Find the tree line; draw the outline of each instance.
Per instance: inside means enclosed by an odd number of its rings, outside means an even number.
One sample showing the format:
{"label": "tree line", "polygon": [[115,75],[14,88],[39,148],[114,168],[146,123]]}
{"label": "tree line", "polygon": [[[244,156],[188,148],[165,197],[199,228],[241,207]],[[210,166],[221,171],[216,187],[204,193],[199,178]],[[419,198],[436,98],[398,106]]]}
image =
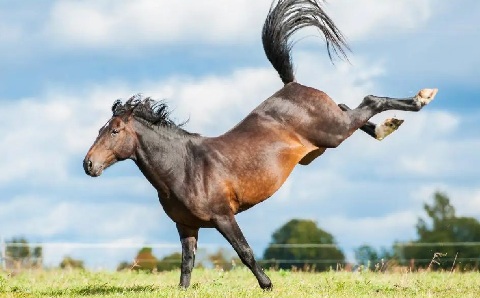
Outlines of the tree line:
{"label": "tree line", "polygon": [[443,269],[478,270],[480,263],[480,223],[476,218],[457,216],[455,209],[447,195],[436,191],[433,197],[433,203],[423,205],[427,218],[418,218],[415,228],[417,232],[417,239],[407,243],[394,243],[391,248],[378,251],[367,245],[363,245],[355,250],[357,262],[369,268],[383,260],[388,260],[413,269]]}
{"label": "tree line", "polygon": [[[447,195],[437,192],[433,195],[433,203],[423,205],[427,217],[418,219],[416,224],[417,238],[407,243],[395,243],[389,248],[376,249],[369,245],[361,245],[355,249],[356,269],[361,270],[369,270],[384,271],[394,266],[405,266],[415,270],[423,268],[432,270],[454,268],[464,270],[478,269],[480,260],[480,252],[479,245],[472,245],[480,243],[480,222],[475,218],[458,216]],[[334,236],[319,227],[314,221],[301,219],[292,219],[274,232],[271,241],[265,250],[261,261],[265,268],[309,270],[307,271],[321,271],[344,268],[345,264],[345,255],[337,245]],[[118,266],[118,270],[166,271],[180,268],[181,258],[181,252],[175,252],[160,259],[154,256],[152,248],[143,246],[131,262],[121,262]],[[24,238],[13,238],[7,242],[6,254],[9,265],[21,266],[25,268],[41,267],[42,253],[42,247],[30,247]],[[230,270],[243,264],[238,258],[221,249],[197,261],[197,267],[216,267],[225,270]],[[83,261],[65,256],[59,266],[61,268],[84,268]],[[19,243],[24,245],[9,246],[8,243]]]}

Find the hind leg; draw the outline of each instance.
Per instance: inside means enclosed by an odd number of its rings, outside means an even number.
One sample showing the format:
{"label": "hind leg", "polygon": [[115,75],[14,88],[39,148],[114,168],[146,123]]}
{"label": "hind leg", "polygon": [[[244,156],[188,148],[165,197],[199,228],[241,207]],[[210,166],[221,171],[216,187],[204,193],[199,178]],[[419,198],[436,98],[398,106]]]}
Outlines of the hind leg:
{"label": "hind leg", "polygon": [[[436,89],[422,89],[416,96],[408,98],[399,99],[384,97],[379,97],[370,95],[365,98],[356,110],[370,110],[376,114],[388,110],[419,111],[426,105],[433,100],[438,90]],[[368,121],[363,125],[358,128],[362,129],[377,139],[381,140],[396,130],[404,121],[393,118],[384,120],[386,121],[378,125]],[[348,108],[344,104],[343,108]],[[353,110],[351,113],[356,114]]]}
{"label": "hind leg", "polygon": [[380,112],[391,110],[414,111],[420,110],[433,99],[437,92],[437,89],[422,89],[416,96],[408,98],[395,98],[381,97],[370,95],[365,97],[362,102],[357,108],[336,113],[329,121],[328,126],[330,130],[327,136],[318,144],[323,144],[325,148],[335,148],[351,135],[358,129],[361,129],[378,139],[383,138],[395,130],[401,124],[399,120],[388,120],[380,125],[376,125],[368,120]]}
{"label": "hind leg", "polygon": [[[370,121],[368,121],[362,126],[359,129],[363,131],[372,137],[378,140],[383,140],[387,136],[397,130],[404,121],[399,119],[393,118],[389,118],[380,124],[376,124]],[[348,111],[352,109],[347,106],[348,105],[342,104],[337,105],[344,111]]]}
{"label": "hind leg", "polygon": [[378,113],[389,110],[395,110],[412,111],[416,112],[419,111],[426,105],[433,100],[435,96],[438,91],[437,89],[422,89],[416,96],[407,98],[400,99],[385,97],[381,97],[370,95],[366,96],[360,105],[354,110],[361,109],[372,109]]}

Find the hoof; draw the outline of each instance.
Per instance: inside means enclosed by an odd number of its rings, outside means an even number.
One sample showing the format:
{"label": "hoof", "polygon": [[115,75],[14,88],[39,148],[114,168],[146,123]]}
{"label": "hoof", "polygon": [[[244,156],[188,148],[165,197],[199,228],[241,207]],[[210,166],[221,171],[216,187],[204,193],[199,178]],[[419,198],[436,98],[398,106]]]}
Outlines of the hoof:
{"label": "hoof", "polygon": [[387,136],[398,129],[400,125],[405,121],[393,118],[388,118],[390,119],[387,119],[381,124],[376,125],[375,130],[375,135],[377,140],[382,140]]}
{"label": "hoof", "polygon": [[265,291],[272,291],[273,289],[273,284],[270,283],[270,284],[263,286],[261,286],[262,290]]}
{"label": "hoof", "polygon": [[179,284],[178,289],[182,291],[186,291],[187,290],[189,286],[187,285],[188,286],[180,285]]}
{"label": "hoof", "polygon": [[431,102],[434,98],[438,91],[439,90],[435,88],[433,89],[424,89],[420,90],[418,94],[416,95],[415,100],[422,106],[424,106]]}

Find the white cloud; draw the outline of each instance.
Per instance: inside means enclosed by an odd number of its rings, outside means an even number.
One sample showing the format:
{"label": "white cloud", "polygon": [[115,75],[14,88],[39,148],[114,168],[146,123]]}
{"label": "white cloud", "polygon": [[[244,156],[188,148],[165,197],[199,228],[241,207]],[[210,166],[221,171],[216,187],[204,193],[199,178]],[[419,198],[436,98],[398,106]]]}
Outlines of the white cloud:
{"label": "white cloud", "polygon": [[[69,0],[65,1],[55,1],[51,4],[37,7],[37,11],[45,12],[45,14],[22,13],[17,16],[23,21],[7,19],[0,20],[0,32],[6,33],[1,43],[9,41],[43,43],[56,47],[78,50],[79,48],[108,49],[121,52],[153,45],[159,46],[197,42],[209,44],[233,45],[259,41],[262,26],[270,5],[270,1],[231,0],[227,3],[219,0],[199,1],[192,0],[177,2],[162,0],[116,1],[82,1]],[[379,0],[372,0],[360,2],[343,1],[330,2],[325,8],[351,41],[390,34],[396,30],[411,29],[424,23],[431,16],[431,0],[416,1],[410,0],[392,4]],[[25,23],[29,26],[19,25]]]}
{"label": "white cloud", "polygon": [[180,42],[188,42],[192,40],[210,43],[217,43],[221,42],[236,43],[258,37],[261,29],[263,19],[268,10],[269,3],[261,1],[254,2],[241,0],[234,0],[227,3],[218,0],[204,1],[184,1],[178,2],[166,1],[143,0],[139,1],[57,1],[50,12],[50,18],[45,34],[51,34],[57,42],[73,46],[95,47],[112,47],[131,48],[139,45],[160,44]]}
{"label": "white cloud", "polygon": [[87,239],[92,242],[96,239],[102,239],[106,241],[127,237],[139,237],[146,239],[153,231],[157,232],[162,230],[162,225],[158,223],[167,220],[156,200],[150,200],[152,204],[138,204],[134,202],[102,202],[98,200],[80,201],[69,201],[68,197],[60,198],[37,196],[32,194],[27,196],[18,196],[7,202],[2,202],[0,213],[2,221],[8,221],[2,224],[2,236],[9,237],[17,235],[26,235],[33,236],[38,239],[51,239],[57,235],[74,236],[80,239]]}
{"label": "white cloud", "polygon": [[158,98],[166,98],[175,112],[175,117],[180,120],[190,119],[187,127],[196,132],[212,134],[221,134],[232,127],[258,105],[262,101],[271,95],[282,85],[273,69],[254,68],[235,71],[230,75],[224,77],[214,76],[205,77],[200,80],[192,77],[177,77],[161,83],[155,83],[145,87],[149,94],[153,94]]}
{"label": "white cloud", "polygon": [[389,2],[390,1],[375,0],[357,1],[341,0],[329,2],[328,8],[331,7],[333,20],[337,22],[337,25],[350,40],[371,39],[377,37],[390,35],[400,31],[410,30],[423,24],[432,16],[432,0],[413,0]]}
{"label": "white cloud", "polygon": [[353,108],[359,105],[365,96],[369,94],[376,94],[380,92],[376,82],[378,78],[384,75],[385,71],[382,61],[367,61],[359,57],[351,56],[351,64],[341,62],[333,66],[326,58],[325,53],[316,49],[316,51],[294,51],[294,63],[297,70],[295,74],[298,82],[302,84],[316,88],[325,92],[337,103],[344,103]]}
{"label": "white cloud", "polygon": [[320,219],[319,226],[328,226],[332,228],[328,231],[337,237],[339,244],[347,244],[358,246],[367,243],[376,246],[381,246],[387,243],[393,244],[395,240],[404,240],[414,239],[415,235],[413,227],[417,219],[417,214],[413,211],[402,211],[398,212],[379,215],[376,217],[371,217],[351,218],[340,216],[333,216]]}
{"label": "white cloud", "polygon": [[5,123],[14,128],[8,131],[0,137],[2,144],[5,144],[0,149],[0,155],[10,157],[4,160],[2,164],[3,171],[0,175],[0,183],[14,180],[23,177],[25,173],[37,173],[41,172],[57,179],[60,179],[65,176],[64,170],[66,166],[65,154],[56,154],[64,148],[64,144],[56,142],[56,132],[62,129],[64,122],[59,120],[62,112],[54,107],[50,108],[48,104],[46,105],[27,100],[23,100],[19,102],[8,102],[0,112],[0,116]]}
{"label": "white cloud", "polygon": [[426,203],[430,205],[433,203],[433,194],[438,191],[447,195],[450,200],[450,202],[455,208],[456,212],[456,216],[465,216],[479,218],[480,216],[478,210],[480,210],[480,187],[476,185],[468,187],[463,187],[456,184],[451,184],[443,182],[438,183],[430,183],[426,185],[420,186],[412,193],[412,197],[417,201],[422,203]]}

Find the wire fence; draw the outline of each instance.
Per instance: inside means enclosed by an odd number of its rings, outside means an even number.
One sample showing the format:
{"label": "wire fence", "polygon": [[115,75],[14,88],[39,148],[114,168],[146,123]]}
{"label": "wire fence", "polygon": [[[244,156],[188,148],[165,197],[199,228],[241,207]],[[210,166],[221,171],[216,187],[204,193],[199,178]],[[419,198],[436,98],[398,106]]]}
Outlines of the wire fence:
{"label": "wire fence", "polygon": [[[69,261],[85,260],[88,268],[111,269],[117,269],[121,265],[125,268],[134,268],[140,264],[152,262],[159,268],[176,268],[181,262],[180,245],[176,243],[114,243],[108,242],[100,243],[63,242],[13,243],[0,240],[0,251],[1,269],[6,270],[25,268],[46,268],[59,267],[66,257],[74,256]],[[429,268],[433,266],[444,266],[452,269],[462,265],[463,269],[467,263],[470,270],[478,270],[480,262],[480,242],[451,242],[425,243],[409,242],[407,243],[395,243],[393,247],[395,254],[391,259],[385,259],[380,256],[376,259],[352,260],[312,257],[304,256],[322,256],[322,250],[331,249],[339,249],[339,245],[331,244],[269,244],[269,248],[275,250],[284,250],[288,251],[293,249],[306,251],[301,259],[291,258],[260,259],[259,261],[264,267],[309,269],[328,268],[335,270],[343,269],[352,270],[361,266],[376,270],[382,270],[388,267]],[[230,269],[242,265],[233,249],[216,243],[202,243],[201,248],[197,253],[197,266],[212,267],[220,267]],[[172,255],[174,258],[153,258],[143,259],[136,254],[144,247],[151,248],[156,255]],[[411,258],[408,256],[412,249],[419,249],[423,252],[422,257]],[[465,256],[467,249],[469,254]],[[289,254],[279,254],[284,256]]]}

